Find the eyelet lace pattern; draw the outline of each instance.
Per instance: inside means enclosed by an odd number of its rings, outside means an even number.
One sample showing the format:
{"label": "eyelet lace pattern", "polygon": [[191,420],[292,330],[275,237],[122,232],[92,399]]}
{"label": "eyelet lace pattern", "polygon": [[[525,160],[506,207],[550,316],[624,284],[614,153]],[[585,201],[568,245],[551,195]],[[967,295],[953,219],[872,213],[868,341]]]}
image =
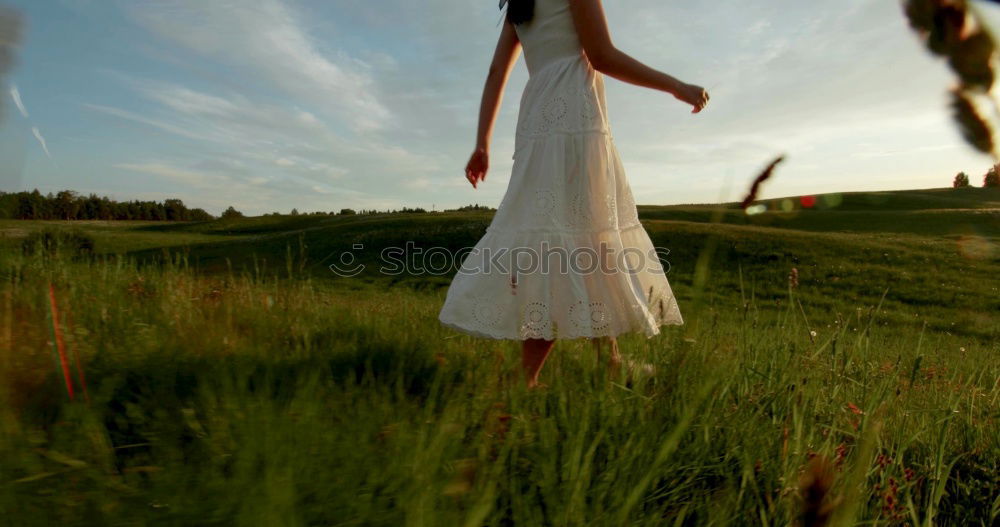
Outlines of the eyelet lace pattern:
{"label": "eyelet lace pattern", "polygon": [[585,228],[591,224],[591,212],[588,200],[588,196],[578,193],[572,197],[570,201],[567,222],[569,227],[574,227]]}
{"label": "eyelet lace pattern", "polygon": [[546,216],[551,215],[556,206],[556,198],[554,193],[548,189],[538,189],[535,194],[534,209],[537,216]]}
{"label": "eyelet lace pattern", "polygon": [[592,84],[567,94],[561,93],[551,96],[537,108],[523,110],[519,118],[517,134],[523,138],[532,138],[543,137],[552,133],[596,133],[611,134],[601,110],[597,93]]}
{"label": "eyelet lace pattern", "polygon": [[[555,192],[546,188],[536,190],[531,208],[535,218],[548,220],[552,227],[562,232],[594,232],[595,228],[600,231],[629,229],[641,225],[631,191],[627,186],[618,193],[621,197],[620,202],[614,193],[605,194],[602,207],[593,203],[589,196],[582,192],[575,193],[571,198],[561,201]],[[493,232],[502,231],[499,227],[491,226],[489,230]]]}
{"label": "eyelet lace pattern", "polygon": [[602,302],[593,302],[587,303],[582,301],[578,301],[569,308],[569,319],[574,328],[578,332],[594,332],[599,333],[608,329],[611,324],[611,314],[606,305]]}
{"label": "eyelet lace pattern", "polygon": [[523,316],[523,322],[521,328],[522,335],[526,338],[545,338],[546,335],[551,335],[552,324],[548,306],[545,302],[530,302],[525,306]]}
{"label": "eyelet lace pattern", "polygon": [[496,299],[485,296],[480,296],[475,300],[472,314],[476,322],[484,328],[490,328],[494,327],[499,323],[503,316],[504,312],[503,306]]}
{"label": "eyelet lace pattern", "polygon": [[619,216],[619,221],[622,229],[640,224],[636,204],[630,187],[626,186],[623,195],[621,206],[617,209]]}

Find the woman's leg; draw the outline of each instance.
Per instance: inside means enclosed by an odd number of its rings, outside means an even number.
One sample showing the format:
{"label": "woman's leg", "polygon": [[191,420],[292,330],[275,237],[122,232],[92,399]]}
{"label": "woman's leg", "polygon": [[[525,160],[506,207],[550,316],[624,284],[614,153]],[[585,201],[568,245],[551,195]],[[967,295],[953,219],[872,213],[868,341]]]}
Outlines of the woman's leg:
{"label": "woman's leg", "polygon": [[601,362],[601,351],[602,343],[608,343],[610,353],[607,366],[612,374],[618,371],[621,365],[621,357],[618,346],[617,341],[615,337],[599,337],[591,339],[594,345],[597,355],[598,362]]}
{"label": "woman's leg", "polygon": [[547,357],[555,344],[555,340],[533,339],[527,339],[523,341],[522,352],[522,363],[526,378],[527,384],[529,388],[534,388],[538,386],[538,377],[542,367]]}

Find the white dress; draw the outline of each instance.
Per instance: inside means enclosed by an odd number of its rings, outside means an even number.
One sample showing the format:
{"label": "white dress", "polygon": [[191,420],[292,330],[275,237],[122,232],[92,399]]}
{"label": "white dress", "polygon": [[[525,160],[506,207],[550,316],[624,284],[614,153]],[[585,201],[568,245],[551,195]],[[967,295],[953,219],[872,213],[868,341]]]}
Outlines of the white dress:
{"label": "white dress", "polygon": [[474,336],[516,340],[613,336],[638,331],[649,337],[659,334],[661,325],[684,324],[677,303],[649,236],[638,219],[635,203],[608,125],[603,76],[592,68],[582,49],[572,21],[567,0],[536,0],[533,20],[515,26],[530,75],[520,102],[511,177],[508,188],[486,232],[464,259],[449,288],[438,319],[443,325]]}

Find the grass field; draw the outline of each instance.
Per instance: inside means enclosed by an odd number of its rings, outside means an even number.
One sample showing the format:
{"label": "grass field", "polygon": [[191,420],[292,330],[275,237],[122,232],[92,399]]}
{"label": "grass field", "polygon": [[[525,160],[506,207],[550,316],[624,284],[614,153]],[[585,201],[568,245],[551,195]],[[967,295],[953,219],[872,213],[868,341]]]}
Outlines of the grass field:
{"label": "grass field", "polygon": [[[0,221],[0,525],[822,525],[947,525],[997,525],[1000,509],[1000,190],[935,190],[819,196],[812,209],[774,199],[765,213],[748,217],[731,206],[639,207],[654,244],[669,249],[670,278],[687,323],[648,340],[635,334],[621,339],[622,354],[636,366],[610,377],[586,341],[560,341],[542,376],[549,389],[528,392],[518,378],[517,343],[477,339],[442,328],[436,320],[450,276],[386,276],[376,271],[378,250],[407,242],[455,249],[473,245],[490,221],[489,212],[272,217],[201,223],[84,223]],[[21,253],[22,239],[44,229],[79,229],[95,239],[95,255]],[[357,242],[367,271],[354,278],[337,278],[326,266]],[[63,343],[76,393],[70,402],[57,350]],[[798,271],[798,287],[788,284],[792,267]]]}

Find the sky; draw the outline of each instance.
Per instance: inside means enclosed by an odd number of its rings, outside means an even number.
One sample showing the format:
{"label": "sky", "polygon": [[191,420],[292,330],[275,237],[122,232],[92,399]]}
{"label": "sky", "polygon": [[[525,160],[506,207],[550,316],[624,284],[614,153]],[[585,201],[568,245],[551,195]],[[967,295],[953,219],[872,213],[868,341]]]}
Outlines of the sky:
{"label": "sky", "polygon": [[[465,180],[463,169],[474,144],[479,99],[502,19],[495,0],[0,0],[0,5],[20,11],[25,25],[15,64],[0,89],[4,119],[0,126],[0,191],[71,189],[121,200],[177,198],[215,214],[231,205],[246,213],[416,207],[438,210],[474,203],[497,207],[508,184],[518,101],[528,75],[521,58],[510,80],[493,137],[490,174],[476,190]],[[705,203],[738,199],[755,175],[777,154],[788,158],[761,192],[764,198],[828,192],[944,187],[962,170],[976,183],[992,162],[966,145],[951,120],[946,94],[954,80],[946,64],[925,52],[895,0],[605,0],[606,15],[615,45],[640,61],[710,91],[711,104],[699,115],[667,94],[606,79],[609,120],[631,186],[639,204]]]}

